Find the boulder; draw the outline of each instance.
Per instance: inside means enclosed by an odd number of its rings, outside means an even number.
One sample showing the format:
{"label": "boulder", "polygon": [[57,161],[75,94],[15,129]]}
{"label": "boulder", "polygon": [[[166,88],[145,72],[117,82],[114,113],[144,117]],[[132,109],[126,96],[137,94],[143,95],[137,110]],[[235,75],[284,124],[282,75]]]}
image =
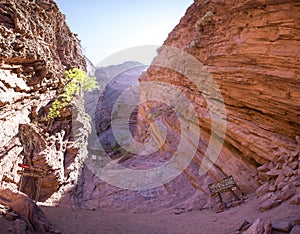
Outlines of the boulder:
{"label": "boulder", "polygon": [[246,231],[251,225],[251,223],[249,221],[245,220],[239,228],[240,229],[237,229],[236,233],[240,233]]}
{"label": "boulder", "polygon": [[283,222],[273,223],[272,222],[272,226],[274,230],[280,232],[289,233],[291,229],[292,225],[288,222],[281,221]]}
{"label": "boulder", "polygon": [[265,211],[270,210],[270,209],[279,205],[280,205],[281,201],[282,200],[275,199],[277,198],[273,197],[269,199],[268,199],[260,204],[259,207],[259,211]]}
{"label": "boulder", "polygon": [[284,201],[290,198],[296,194],[296,188],[293,186],[288,186],[290,185],[286,186],[285,186],[279,194],[277,198],[279,200]]}
{"label": "boulder", "polygon": [[294,170],[296,170],[298,168],[299,162],[295,161],[297,162],[292,162],[290,165],[290,167]]}
{"label": "boulder", "polygon": [[299,206],[300,202],[300,194],[299,194],[295,196],[290,200],[291,205],[292,204],[298,204]]}
{"label": "boulder", "polygon": [[271,234],[272,230],[272,225],[270,221],[268,220],[263,220],[259,218],[242,234]]}
{"label": "boulder", "polygon": [[35,202],[31,200],[28,196],[20,192],[9,189],[4,189],[0,188],[0,204],[10,207],[14,211],[20,216],[20,219],[16,219],[15,221],[16,233],[27,233],[26,230],[31,232],[46,233],[48,232],[53,233],[62,233],[54,225],[50,223],[41,208],[37,206]]}
{"label": "boulder", "polygon": [[288,165],[284,165],[286,166],[283,166],[281,170],[282,170],[283,174],[287,177],[289,177],[293,175],[293,169]]}
{"label": "boulder", "polygon": [[275,184],[274,184],[277,188],[279,184],[283,182],[284,182],[285,178],[285,176],[282,171],[278,176],[276,180],[275,179]]}
{"label": "boulder", "polygon": [[295,225],[292,229],[290,233],[291,234],[300,234],[300,225]]}
{"label": "boulder", "polygon": [[261,185],[256,191],[256,195],[259,197],[263,196],[265,194],[269,191],[269,184],[267,183],[265,183]]}

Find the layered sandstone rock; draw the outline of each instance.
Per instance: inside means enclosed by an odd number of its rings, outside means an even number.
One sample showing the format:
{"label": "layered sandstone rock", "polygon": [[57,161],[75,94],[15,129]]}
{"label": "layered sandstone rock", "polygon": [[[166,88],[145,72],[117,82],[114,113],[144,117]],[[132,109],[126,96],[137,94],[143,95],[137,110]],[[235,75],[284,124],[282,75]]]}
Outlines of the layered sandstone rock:
{"label": "layered sandstone rock", "polygon": [[[165,42],[164,46],[176,48],[178,54],[168,52],[168,47],[162,47],[152,65],[140,79],[141,83],[140,89],[141,101],[148,100],[139,106],[138,125],[134,138],[137,142],[146,144],[152,140],[161,146],[158,151],[147,154],[136,154],[129,151],[120,158],[114,154],[102,161],[106,153],[102,151],[98,159],[96,149],[90,150],[91,162],[84,165],[82,174],[74,192],[70,194],[74,204],[79,207],[109,210],[122,210],[138,212],[148,212],[170,210],[181,213],[187,210],[207,208],[213,205],[208,188],[208,184],[232,174],[240,189],[238,195],[256,192],[262,202],[260,210],[269,209],[292,197],[299,192],[299,134],[300,99],[299,57],[296,51],[300,50],[299,35],[299,14],[300,6],[297,1],[246,0],[242,1],[204,1],[196,0]],[[188,166],[183,166],[180,174],[172,179],[155,180],[156,188],[147,188],[147,171],[164,165],[174,157],[183,137],[185,141],[179,162],[175,163],[175,167],[182,166],[189,152],[196,148],[195,154]],[[134,170],[145,170],[145,174],[140,174],[141,182],[140,190],[136,186],[136,178],[119,175],[114,179],[137,191],[121,188],[105,179],[104,173],[114,167],[110,161]],[[212,167],[205,174],[201,174],[203,160],[212,136],[216,139],[215,144],[222,144],[222,149]],[[174,96],[174,89],[169,87],[176,87],[178,91],[190,100],[199,118],[186,123],[186,129],[181,129],[179,118],[190,119],[190,106],[186,104],[184,97]],[[211,77],[222,95],[215,97],[208,86],[213,82],[208,82],[206,77],[198,77],[204,83],[198,87],[195,82],[199,73]],[[96,131],[100,132],[109,129],[110,121],[100,118],[106,116],[99,113]],[[211,125],[219,123],[226,121],[226,129],[224,143],[218,139],[223,133],[221,128],[215,127],[212,132]],[[192,56],[203,64],[199,68],[182,59],[182,55]],[[100,69],[95,71],[108,79],[113,76],[109,69]],[[224,104],[227,116],[217,116],[219,107]],[[150,125],[156,121],[161,122],[166,128],[165,136],[162,128]],[[182,73],[188,72],[195,77],[194,81],[173,70],[178,70]],[[225,194],[226,206],[232,205],[229,195]],[[199,142],[191,140],[200,133]],[[189,127],[191,135],[183,134]],[[157,97],[161,100],[172,100],[159,102]],[[162,175],[166,175],[165,171],[161,171]],[[298,201],[294,198],[292,204]]]}
{"label": "layered sandstone rock", "polygon": [[[124,64],[112,67],[105,69],[110,71],[111,74],[114,73],[110,70],[116,70],[115,76],[111,75],[111,76],[112,80],[108,82],[103,93],[99,98],[99,100],[97,104],[95,116],[96,120],[96,127],[98,138],[105,151],[113,157],[118,157],[122,156],[125,152],[122,153],[122,149],[116,140],[111,126],[113,109],[115,104],[116,106],[121,100],[121,103],[125,102],[127,103],[132,101],[133,96],[131,93],[127,94],[128,98],[124,97],[125,96],[120,97],[121,94],[129,88],[134,87],[138,87],[139,84],[138,79],[141,74],[146,68],[148,66],[134,62],[128,62]],[[136,126],[136,120],[137,110],[136,106],[132,106],[135,108],[135,113],[132,113],[132,117],[129,121],[130,126],[132,129],[132,134],[134,133],[134,129]],[[103,84],[106,83],[100,80],[105,80],[105,78],[98,75],[97,79],[100,81],[99,83]],[[138,99],[140,94],[136,93],[134,97]],[[104,68],[97,70],[99,75],[99,70],[104,70]]]}
{"label": "layered sandstone rock", "polygon": [[[0,4],[0,137],[0,176],[1,186],[17,189],[20,179],[18,163],[25,163],[35,167],[46,169],[42,180],[39,200],[44,201],[60,188],[63,184],[76,181],[80,167],[80,162],[75,162],[79,165],[71,167],[76,160],[77,150],[70,142],[73,138],[72,127],[72,112],[68,111],[63,114],[63,118],[46,121],[46,117],[49,105],[55,96],[61,79],[64,75],[65,70],[75,67],[85,68],[85,59],[82,54],[79,41],[69,29],[65,21],[65,17],[60,11],[55,2],[51,0],[39,1],[19,1],[3,0]],[[21,190],[31,197],[36,198],[38,179],[31,177],[24,177]]]}
{"label": "layered sandstone rock", "polygon": [[[189,54],[198,59],[212,76],[221,92],[223,99],[216,100],[225,103],[227,127],[225,140],[220,154],[212,169],[204,176],[211,176],[216,180],[221,179],[228,175],[233,175],[239,186],[244,193],[249,193],[255,191],[259,183],[267,188],[261,195],[269,192],[269,198],[276,190],[275,196],[281,201],[294,195],[299,185],[299,145],[298,141],[300,122],[300,97],[299,56],[296,51],[300,51],[300,33],[298,12],[300,11],[300,6],[298,1],[206,1],[196,0],[176,27],[170,34],[164,45],[176,48]],[[168,56],[163,47],[158,56],[148,70],[146,75],[140,79],[141,83],[158,81],[165,82],[165,87],[155,91],[157,95],[168,96],[168,85],[176,86],[191,100],[200,118],[201,137],[197,152],[192,162],[199,166],[203,159],[210,137],[214,134],[221,136],[217,131],[211,133],[211,113],[207,107],[208,100],[214,97],[198,89],[191,79],[168,69],[155,66],[163,61],[167,64],[177,64],[183,71],[189,69],[188,61],[183,65],[178,56]],[[153,121],[146,118],[147,114],[155,109],[158,105],[148,104],[139,108],[141,131]],[[168,128],[177,131],[177,136],[181,134],[175,121],[165,121],[172,118],[169,112],[162,109],[161,119]],[[206,188],[206,184],[197,179],[197,175],[189,173],[188,169],[184,172],[190,181],[197,184],[201,187]],[[145,89],[141,88],[141,92],[146,98],[152,96],[149,85]],[[177,141],[172,141],[168,143],[170,149]],[[256,171],[258,167],[264,165],[265,169],[261,167]]]}

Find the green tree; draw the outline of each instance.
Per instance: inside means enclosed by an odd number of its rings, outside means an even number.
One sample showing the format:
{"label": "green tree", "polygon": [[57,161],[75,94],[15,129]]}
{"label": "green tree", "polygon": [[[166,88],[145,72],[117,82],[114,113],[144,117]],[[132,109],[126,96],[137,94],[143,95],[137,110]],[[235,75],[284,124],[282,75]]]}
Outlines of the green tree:
{"label": "green tree", "polygon": [[66,72],[65,77],[62,81],[62,87],[63,91],[55,100],[49,110],[48,116],[48,120],[52,119],[53,118],[60,117],[61,115],[62,110],[71,104],[72,100],[78,95],[79,95],[81,91],[87,91],[91,92],[95,89],[99,89],[99,87],[95,77],[91,77],[87,76],[86,72],[82,70],[77,68],[74,68]]}

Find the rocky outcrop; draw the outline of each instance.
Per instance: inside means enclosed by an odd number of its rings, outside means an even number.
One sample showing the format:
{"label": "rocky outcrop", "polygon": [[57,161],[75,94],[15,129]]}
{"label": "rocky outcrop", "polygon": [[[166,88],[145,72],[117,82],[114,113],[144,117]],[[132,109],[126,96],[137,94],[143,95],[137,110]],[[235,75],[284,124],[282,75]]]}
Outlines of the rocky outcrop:
{"label": "rocky outcrop", "polygon": [[[9,189],[4,189],[0,188],[0,195],[1,193],[0,200],[1,204],[11,208],[15,213],[11,213],[12,216],[10,218],[11,220],[15,220],[15,233],[61,233],[55,226],[48,221],[42,209],[37,206],[30,198],[24,194],[18,191],[12,191]],[[10,215],[6,215],[7,219]],[[5,213],[9,214],[9,212]]]}
{"label": "rocky outcrop", "polygon": [[[201,139],[193,161],[198,169],[202,161],[210,140],[213,135],[221,136],[218,131],[211,132],[211,111],[207,106],[209,101],[225,102],[227,129],[222,150],[217,160],[204,177],[210,177],[216,180],[232,175],[243,192],[248,193],[254,192],[261,183],[265,190],[260,195],[268,193],[269,197],[275,198],[274,193],[280,201],[290,198],[295,194],[299,184],[299,129],[300,104],[296,100],[300,99],[299,55],[294,52],[300,50],[300,36],[299,19],[296,14],[300,9],[299,1],[254,1],[246,0],[237,2],[229,1],[201,1],[196,0],[176,27],[170,34],[164,45],[174,47],[191,55],[202,63],[213,78],[222,95],[222,99],[215,99],[212,94],[198,89],[191,79],[167,68],[169,64],[177,65],[183,72],[190,69],[188,62],[179,60],[180,54],[167,56],[167,49],[163,48],[145,75],[140,79],[141,83],[159,81],[167,84],[154,92],[159,96],[167,97],[169,91],[168,86],[176,86],[192,103],[199,117],[199,125],[201,129]],[[155,120],[161,120],[169,129],[173,129],[178,136],[182,136],[177,123],[171,120],[176,118],[175,114],[152,103],[140,106],[139,112],[140,116],[139,127],[141,133]],[[184,172],[189,181],[205,189],[209,180],[200,181],[196,174],[192,174],[187,167]],[[141,93],[147,99],[153,96],[150,85],[141,88]],[[153,119],[147,119],[147,114],[159,108],[162,110],[160,116]],[[170,149],[179,143],[175,140],[167,142]],[[154,66],[163,62],[167,65],[163,68]],[[185,147],[193,147],[192,144]]]}
{"label": "rocky outcrop", "polygon": [[[86,63],[81,51],[79,40],[69,29],[65,21],[65,17],[60,11],[55,2],[51,0],[39,1],[19,1],[3,0],[0,4],[0,137],[0,175],[1,187],[8,187],[14,189],[18,187],[32,198],[36,198],[38,178],[24,176],[22,185],[20,182],[20,175],[16,172],[23,169],[17,165],[23,162],[37,168],[45,170],[41,184],[39,200],[45,201],[64,184],[76,181],[81,165],[76,157],[78,151],[75,146],[71,143],[74,138],[72,131],[72,111],[68,110],[59,118],[47,122],[46,118],[48,109],[59,88],[60,82],[66,70],[77,67],[85,69]],[[31,173],[24,168],[23,172]]]}
{"label": "rocky outcrop", "polygon": [[271,234],[272,230],[272,226],[271,222],[267,220],[258,219],[243,233],[248,234],[253,234],[257,233],[264,234]]}
{"label": "rocky outcrop", "polygon": [[[103,84],[107,76],[103,77],[105,75],[99,75],[101,74],[99,70],[104,70],[110,71],[109,74],[111,76],[111,80],[106,84],[105,89],[99,99],[96,109],[95,117],[96,119],[96,127],[98,138],[105,151],[113,158],[122,156],[127,153],[121,150],[122,149],[116,140],[114,136],[113,131],[111,127],[112,118],[112,114],[114,106],[124,91],[134,86],[138,87],[139,84],[138,79],[141,74],[148,66],[134,62],[128,62],[122,65],[107,67],[109,68],[101,68],[97,70],[98,77],[96,78],[100,81],[99,83]],[[129,129],[130,127],[133,135],[136,125],[136,121],[137,109],[134,105],[135,112],[131,114],[131,118],[129,121]],[[131,94],[128,94],[128,99],[122,95],[121,102],[130,102],[133,95]],[[134,96],[139,100],[139,95],[137,92]],[[115,71],[115,74],[111,71]]]}

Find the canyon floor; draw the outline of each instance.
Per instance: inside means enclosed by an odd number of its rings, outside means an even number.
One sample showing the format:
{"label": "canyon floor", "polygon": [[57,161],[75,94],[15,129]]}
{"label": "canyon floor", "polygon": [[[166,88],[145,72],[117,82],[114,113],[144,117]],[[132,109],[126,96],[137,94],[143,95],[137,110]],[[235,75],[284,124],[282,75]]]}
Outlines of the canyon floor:
{"label": "canyon floor", "polygon": [[[262,212],[258,212],[258,200],[251,195],[244,203],[239,206],[228,209],[220,213],[216,213],[213,209],[187,211],[176,215],[174,210],[167,213],[139,214],[130,213],[110,212],[98,210],[73,210],[67,207],[50,207],[42,206],[43,210],[52,223],[56,225],[64,234],[84,233],[95,234],[101,233],[108,234],[140,233],[147,234],[153,233],[166,234],[172,233],[200,234],[204,233],[207,234],[214,233],[227,234],[236,233],[236,231],[242,224],[246,220],[252,223],[258,218],[266,219],[271,221],[273,225],[282,221],[287,221],[291,223],[295,220],[300,220],[300,209],[299,205],[292,205],[288,202],[284,202],[279,206],[268,211]],[[0,233],[13,233],[13,222],[5,220],[2,216],[0,219]],[[273,234],[280,233],[272,231]]]}

